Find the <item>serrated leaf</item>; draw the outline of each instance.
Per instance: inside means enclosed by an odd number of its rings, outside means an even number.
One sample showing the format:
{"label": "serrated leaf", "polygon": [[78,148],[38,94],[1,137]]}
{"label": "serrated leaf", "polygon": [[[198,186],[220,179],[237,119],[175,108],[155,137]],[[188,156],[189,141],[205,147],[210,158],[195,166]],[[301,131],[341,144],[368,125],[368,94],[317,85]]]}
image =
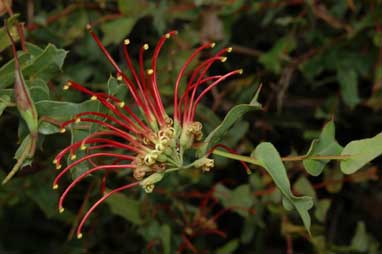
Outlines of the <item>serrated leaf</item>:
{"label": "serrated leaf", "polygon": [[[43,50],[36,46],[32,44],[27,44],[28,53],[21,52],[18,54],[19,56],[20,67],[25,79],[27,80],[40,78],[41,79],[47,81],[53,77],[57,72],[61,70],[64,60],[68,52],[62,49],[58,49],[52,44],[50,44]],[[6,88],[10,86],[14,83],[14,60],[11,60],[0,68],[0,88]]]}
{"label": "serrated leaf", "polygon": [[340,162],[340,167],[343,173],[347,174],[351,174],[355,172],[365,165],[369,162],[382,154],[382,134],[380,133],[372,138],[370,138],[353,141],[346,145],[341,154],[341,155],[352,156],[349,158],[345,159]]}
{"label": "serrated leaf", "polygon": [[54,120],[61,121],[65,121],[71,119],[75,115],[87,111],[98,111],[99,102],[90,100],[80,103],[63,102],[48,100],[44,100],[36,103],[36,107],[39,115],[42,116],[53,118]]}
{"label": "serrated leaf", "polygon": [[60,71],[63,65],[66,56],[68,52],[62,49],[57,49],[55,45],[49,44],[43,51],[40,55],[33,59],[33,63],[27,66],[23,70],[23,74],[30,79],[34,79],[39,78],[47,81],[54,75],[59,71]]}
{"label": "serrated leaf", "polygon": [[47,84],[44,80],[40,79],[35,79],[26,82],[31,94],[31,96],[34,102],[37,102],[43,100],[49,100],[50,98],[50,93],[49,88]]}
{"label": "serrated leaf", "polygon": [[[81,103],[59,102],[55,101],[45,100],[36,103],[36,107],[38,112],[40,116],[39,129],[39,133],[47,135],[51,134],[58,133],[60,129],[50,123],[48,120],[60,123],[68,120],[73,118],[77,114],[88,111],[99,111],[100,107],[100,103],[97,101],[93,101],[89,100]],[[72,144],[84,138],[89,135],[89,132],[91,132],[94,124],[90,124],[88,128],[85,129],[71,128],[70,127],[71,143]],[[90,165],[88,162],[84,162],[77,165],[70,171],[72,178],[74,179],[89,169]],[[85,156],[85,151],[79,150],[75,153],[79,157]],[[69,164],[71,163],[69,155],[67,159]],[[73,125],[69,126],[73,128]]]}
{"label": "serrated leaf", "polygon": [[303,160],[303,164],[308,173],[314,176],[317,176],[321,174],[324,168],[329,161],[330,160],[318,160],[310,159],[309,156],[319,155],[324,156],[335,155],[339,155],[343,148],[338,143],[335,139],[335,126],[333,121],[329,121],[324,127],[320,135],[320,137],[312,142],[308,152],[306,155],[308,158]]}
{"label": "serrated leaf", "polygon": [[283,164],[280,156],[278,152],[272,144],[267,142],[259,144],[251,155],[251,157],[255,157],[265,169],[271,176],[283,196],[283,204],[287,210],[293,207],[296,209],[300,216],[306,229],[310,234],[311,219],[308,210],[312,208],[313,204],[312,197],[304,196],[298,197],[293,194],[291,190],[290,182],[287,175],[286,170]]}
{"label": "serrated leaf", "polygon": [[140,202],[131,198],[130,198],[125,195],[121,193],[116,193],[112,195],[107,199],[105,201],[109,206],[112,212],[122,217],[132,223],[136,225],[139,225],[143,223],[140,213]]}
{"label": "serrated leaf", "polygon": [[255,110],[261,109],[261,104],[257,100],[259,95],[260,89],[259,88],[252,100],[249,104],[242,104],[234,106],[227,114],[224,119],[205,139],[202,146],[198,150],[198,154],[203,155],[211,148],[222,140],[231,127],[248,112]]}

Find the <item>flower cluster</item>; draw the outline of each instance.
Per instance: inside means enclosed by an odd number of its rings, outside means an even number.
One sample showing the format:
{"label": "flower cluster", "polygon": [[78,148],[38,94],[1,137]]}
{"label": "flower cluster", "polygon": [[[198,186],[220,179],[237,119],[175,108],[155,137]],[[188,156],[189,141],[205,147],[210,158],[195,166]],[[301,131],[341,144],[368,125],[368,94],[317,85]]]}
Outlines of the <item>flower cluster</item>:
{"label": "flower cluster", "polygon": [[[202,124],[194,120],[197,107],[203,97],[214,87],[229,77],[242,73],[242,70],[235,70],[223,75],[208,76],[208,71],[215,62],[224,62],[227,58],[223,54],[231,52],[232,48],[225,48],[219,51],[213,56],[199,63],[190,73],[185,89],[181,87],[181,83],[191,62],[196,59],[202,51],[214,47],[215,43],[205,43],[196,49],[186,61],[180,70],[175,83],[173,103],[174,110],[172,118],[167,114],[159,92],[157,80],[157,60],[165,41],[176,35],[176,31],[169,32],[162,36],[157,43],[153,52],[151,63],[151,68],[147,69],[144,64],[144,54],[150,46],[146,43],[140,48],[137,69],[129,56],[128,47],[130,41],[126,39],[123,46],[123,54],[130,72],[129,76],[122,71],[89,25],[88,30],[108,60],[115,69],[117,80],[126,85],[134,102],[133,107],[114,96],[106,93],[94,92],[73,81],[68,81],[64,86],[63,90],[75,89],[88,95],[91,100],[97,100],[108,109],[108,113],[94,112],[83,112],[76,115],[72,119],[61,124],[61,132],[64,133],[70,125],[86,123],[98,126],[97,130],[81,140],[73,143],[58,153],[53,162],[57,169],[61,169],[63,157],[69,156],[71,162],[56,177],[52,186],[56,190],[62,177],[81,163],[88,162],[92,167],[77,177],[73,181],[60,196],[59,205],[60,212],[64,212],[63,203],[69,191],[79,182],[88,176],[99,171],[105,172],[131,169],[133,177],[138,180],[115,189],[106,194],[89,209],[79,224],[77,232],[78,239],[82,237],[81,230],[88,217],[96,207],[112,194],[139,185],[147,192],[152,192],[156,183],[162,179],[165,173],[186,168],[198,168],[208,172],[214,165],[214,161],[206,156],[199,158],[189,164],[185,164],[183,158],[186,151],[192,149],[194,145],[202,140]],[[78,150],[86,151],[86,155],[77,159]],[[106,158],[109,163],[97,164],[100,158]]]}

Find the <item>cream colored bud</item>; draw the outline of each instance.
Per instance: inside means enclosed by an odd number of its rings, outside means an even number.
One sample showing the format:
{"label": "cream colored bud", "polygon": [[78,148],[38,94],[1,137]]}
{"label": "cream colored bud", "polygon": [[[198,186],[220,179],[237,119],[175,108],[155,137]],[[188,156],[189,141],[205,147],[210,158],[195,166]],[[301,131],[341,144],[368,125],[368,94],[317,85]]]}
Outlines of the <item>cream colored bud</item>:
{"label": "cream colored bud", "polygon": [[144,189],[146,193],[152,193],[155,187],[155,185],[154,184],[150,184],[143,187],[143,189]]}

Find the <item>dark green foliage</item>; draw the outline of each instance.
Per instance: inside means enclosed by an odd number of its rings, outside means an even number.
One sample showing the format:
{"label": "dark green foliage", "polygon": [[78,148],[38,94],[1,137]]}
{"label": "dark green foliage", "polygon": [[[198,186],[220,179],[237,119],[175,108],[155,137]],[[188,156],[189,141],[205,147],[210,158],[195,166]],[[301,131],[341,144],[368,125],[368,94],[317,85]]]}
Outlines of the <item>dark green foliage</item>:
{"label": "dark green foliage", "polygon": [[[175,253],[178,249],[185,253],[284,253],[292,249],[297,253],[379,253],[382,247],[380,230],[382,209],[380,176],[382,147],[382,1],[319,1],[271,0],[267,1],[219,0],[154,1],[150,0],[45,1],[0,0],[0,13],[17,45],[20,68],[16,67],[5,25],[0,30],[0,180],[5,179],[17,160],[18,171],[7,184],[0,186],[0,253]],[[72,128],[62,135],[57,124],[70,119],[78,113],[91,110],[101,112],[105,110],[99,103],[76,91],[62,89],[68,80],[74,80],[95,91],[106,92],[132,103],[128,90],[116,81],[116,75],[85,29],[87,23],[93,24],[93,28],[114,58],[126,70],[121,46],[125,38],[130,38],[129,53],[137,61],[141,45],[149,43],[148,55],[152,55],[156,40],[166,32],[177,28],[179,34],[165,46],[158,59],[158,75],[160,91],[168,112],[172,112],[173,84],[182,65],[200,42],[216,41],[216,52],[224,47],[234,47],[227,60],[213,66],[212,74],[243,68],[244,75],[230,79],[217,87],[203,101],[195,117],[202,123],[206,140],[198,148],[198,154],[203,155],[219,142],[236,150],[251,167],[253,174],[248,176],[238,161],[214,156],[216,167],[206,174],[196,170],[187,170],[166,175],[152,194],[146,194],[139,188],[114,195],[96,210],[86,225],[83,240],[76,240],[74,231],[81,216],[101,195],[102,181],[96,174],[83,180],[67,199],[64,214],[59,214],[57,208],[58,193],[52,190],[52,180],[57,173],[51,162],[56,154],[67,145],[88,135],[94,126],[83,129]],[[37,111],[32,120],[21,110],[14,93],[15,82],[27,88],[25,95],[32,103],[27,110]],[[108,176],[107,187],[112,189],[132,180],[127,170]],[[73,179],[89,169],[89,164],[83,163],[72,171]],[[250,101],[261,83],[261,92]],[[23,22],[25,39],[19,34]],[[36,145],[34,153],[28,153]]]}

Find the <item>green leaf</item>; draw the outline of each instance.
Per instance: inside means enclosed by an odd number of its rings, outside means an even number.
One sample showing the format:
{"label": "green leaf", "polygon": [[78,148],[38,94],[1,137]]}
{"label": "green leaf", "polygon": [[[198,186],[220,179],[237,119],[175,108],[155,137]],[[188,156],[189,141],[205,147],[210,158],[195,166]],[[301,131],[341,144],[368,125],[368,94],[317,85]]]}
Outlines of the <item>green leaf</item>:
{"label": "green leaf", "polygon": [[34,79],[39,78],[46,81],[50,80],[59,70],[60,72],[63,65],[64,60],[68,52],[62,49],[57,49],[55,45],[49,44],[43,51],[41,54],[34,58],[32,63],[27,66],[23,69],[23,74],[30,79]]}
{"label": "green leaf", "polygon": [[141,216],[140,209],[140,202],[131,198],[130,198],[125,195],[121,193],[116,193],[112,195],[107,199],[105,201],[109,206],[112,212],[122,217],[132,223],[136,225],[139,225],[143,223]]}
{"label": "green leaf", "polygon": [[236,189],[232,190],[228,189],[224,185],[218,184],[215,189],[214,196],[219,199],[222,203],[224,207],[228,208],[246,218],[249,214],[248,211],[254,204],[254,198],[252,193],[248,184],[240,185]]}
{"label": "green leaf", "polygon": [[261,104],[257,101],[261,88],[260,86],[255,95],[249,104],[242,104],[234,106],[227,114],[224,119],[205,139],[202,146],[198,150],[198,155],[204,155],[211,148],[215,145],[219,143],[224,137],[230,129],[238,120],[242,118],[245,113],[255,110],[261,109]]}
{"label": "green leaf", "polygon": [[339,192],[342,188],[343,184],[343,179],[344,175],[341,171],[336,168],[332,169],[326,170],[324,172],[324,182],[325,182],[329,183],[325,186],[327,191],[330,193],[335,193]]}
{"label": "green leaf", "polygon": [[343,173],[347,174],[351,174],[355,172],[365,165],[369,162],[382,154],[382,134],[380,133],[373,137],[374,138],[370,138],[359,140],[353,141],[346,145],[341,154],[342,155],[352,156],[351,157],[340,162],[340,167]]}
{"label": "green leaf", "polygon": [[[18,41],[19,39],[19,33],[18,35],[16,24],[19,14],[17,14],[12,16],[7,19],[7,23],[9,31],[15,41]],[[5,27],[1,27],[3,28],[0,28],[0,52],[2,51],[11,45],[11,42],[6,32],[6,31]]]}
{"label": "green leaf", "polygon": [[45,214],[47,218],[51,218],[57,215],[57,201],[59,197],[57,192],[51,190],[50,186],[46,184],[46,185],[35,186],[33,189],[27,188],[26,193],[33,201],[37,203],[40,208]]}
{"label": "green leaf", "polygon": [[340,68],[337,72],[337,78],[340,84],[342,97],[346,105],[347,105],[352,108],[356,106],[360,101],[360,99],[358,93],[358,76],[355,70],[349,69]]}
{"label": "green leaf", "polygon": [[138,0],[118,0],[118,7],[120,12],[127,16],[132,17],[138,18],[144,16],[148,13],[149,13],[151,8],[155,6],[151,3],[146,1]]}
{"label": "green leaf", "polygon": [[35,80],[28,81],[26,82],[31,94],[31,96],[34,102],[37,102],[43,100],[49,100],[50,98],[50,93],[49,88],[47,84],[44,80],[40,79],[33,79]]}
{"label": "green leaf", "polygon": [[10,105],[11,105],[11,97],[7,95],[0,95],[0,116],[1,116],[4,110]]}
{"label": "green leaf", "polygon": [[57,133],[59,133],[60,129],[59,127],[51,123],[43,121],[42,120],[39,124],[38,132],[41,134],[45,135],[49,135]]}
{"label": "green leaf", "polygon": [[214,253],[225,254],[230,254],[237,250],[240,244],[238,239],[234,239],[228,242],[224,245],[216,250]]}
{"label": "green leaf", "polygon": [[321,199],[316,203],[316,207],[315,212],[314,211],[315,216],[319,222],[324,223],[326,218],[327,211],[329,210],[331,203],[331,199]]}
{"label": "green leaf", "polygon": [[[39,133],[46,135],[57,133],[61,130],[58,127],[50,123],[48,120],[55,122],[61,122],[69,120],[73,118],[76,114],[87,111],[100,111],[100,103],[96,101],[89,100],[81,103],[59,102],[55,101],[45,100],[36,103],[36,107],[38,112],[40,116],[39,129]],[[88,136],[95,124],[90,124],[89,128],[83,129],[74,128],[77,126],[75,125],[70,125],[70,130],[71,140],[71,144],[80,140]],[[88,170],[91,165],[87,162],[76,165],[70,172],[73,179]],[[84,156],[86,152],[79,149],[76,153],[77,156],[80,157]],[[71,163],[69,155],[67,159],[69,164]]]}
{"label": "green leaf", "polygon": [[364,222],[360,221],[361,222],[358,222],[355,234],[351,242],[351,246],[354,250],[362,252],[366,252],[368,250],[369,244],[369,239]]}
{"label": "green leaf", "polygon": [[321,155],[321,156],[338,155],[342,152],[342,148],[335,139],[335,126],[333,121],[331,119],[324,127],[320,135],[320,137],[312,142],[308,152],[306,155],[307,159],[303,160],[303,164],[308,173],[314,176],[320,175],[325,167],[329,160],[319,160],[309,159],[310,156]]}
{"label": "green leaf", "polygon": [[326,214],[327,214],[329,209],[332,202],[332,200],[330,199],[320,199],[316,204],[316,210],[314,211],[314,215],[317,219],[319,222],[324,223],[326,218]]}
{"label": "green leaf", "polygon": [[104,34],[104,36],[102,40],[103,44],[106,46],[113,43],[116,44],[121,42],[131,31],[136,22],[136,18],[130,17],[121,17],[121,18],[108,22],[102,25],[101,28]]}
{"label": "green leaf", "polygon": [[80,103],[63,102],[48,100],[44,100],[36,103],[36,107],[39,115],[51,118],[58,121],[65,121],[73,118],[73,116],[82,112],[89,111],[98,111],[99,102],[90,100]]}
{"label": "green leaf", "polygon": [[167,224],[165,224],[161,226],[161,237],[163,248],[163,253],[166,254],[170,254],[171,252],[171,229],[169,225]]}
{"label": "green leaf", "polygon": [[301,195],[305,195],[309,196],[313,198],[313,200],[316,200],[317,198],[316,192],[309,180],[304,176],[300,176],[297,181],[293,184],[293,190],[294,190]]}
{"label": "green leaf", "polygon": [[278,74],[281,70],[281,65],[282,57],[289,53],[292,50],[296,47],[296,42],[294,37],[289,35],[286,35],[288,36],[282,38],[277,41],[271,50],[265,53],[260,56],[259,60],[267,69],[272,71]]}
{"label": "green leaf", "polygon": [[[68,52],[62,49],[58,49],[52,44],[50,44],[43,50],[36,46],[32,44],[27,44],[28,53],[20,52],[19,57],[20,67],[25,79],[27,80],[40,78],[45,81],[47,81],[53,77],[57,72],[61,70],[64,60]],[[14,83],[14,70],[15,72],[14,64],[14,60],[11,60],[0,68],[0,88],[6,88],[10,86]]]}
{"label": "green leaf", "polygon": [[2,184],[6,184],[21,168],[31,163],[31,161],[27,159],[31,159],[31,155],[32,149],[34,152],[35,146],[35,140],[30,134],[25,137],[15,153],[14,157],[17,161],[6,177],[2,180]]}
{"label": "green leaf", "polygon": [[304,196],[298,197],[294,196],[291,190],[290,183],[287,175],[286,170],[283,164],[280,156],[278,152],[272,144],[267,142],[259,144],[251,155],[251,157],[255,157],[271,176],[283,196],[283,204],[286,209],[289,210],[294,207],[299,214],[303,222],[306,229],[310,232],[311,219],[308,210],[312,208],[313,204],[312,197]]}

